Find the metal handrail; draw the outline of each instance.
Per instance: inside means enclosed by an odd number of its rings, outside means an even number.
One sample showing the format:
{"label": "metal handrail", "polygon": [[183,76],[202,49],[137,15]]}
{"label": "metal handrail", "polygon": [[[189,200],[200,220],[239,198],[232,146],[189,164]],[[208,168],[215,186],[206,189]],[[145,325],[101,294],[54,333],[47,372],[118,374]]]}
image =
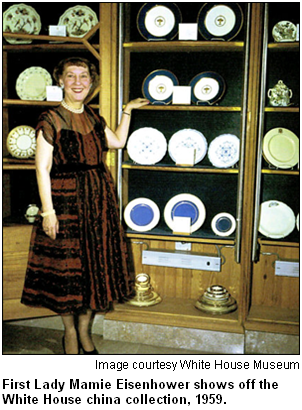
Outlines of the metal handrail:
{"label": "metal handrail", "polygon": [[247,121],[247,105],[248,91],[249,69],[250,36],[251,3],[248,3],[247,14],[247,20],[245,44],[244,67],[243,97],[242,108],[240,148],[240,153],[239,172],[237,188],[237,217],[236,215],[237,224],[235,244],[235,262],[240,263],[241,246],[242,232],[242,218],[244,178],[245,154],[246,135]]}
{"label": "metal handrail", "polygon": [[267,62],[268,38],[268,3],[265,3],[264,14],[264,28],[263,41],[262,58],[261,81],[259,113],[258,138],[256,169],[255,199],[254,208],[253,240],[252,247],[252,260],[254,263],[257,259],[258,229],[259,224],[260,202],[261,179],[262,163],[262,143],[264,128],[264,115],[266,95],[266,84]]}

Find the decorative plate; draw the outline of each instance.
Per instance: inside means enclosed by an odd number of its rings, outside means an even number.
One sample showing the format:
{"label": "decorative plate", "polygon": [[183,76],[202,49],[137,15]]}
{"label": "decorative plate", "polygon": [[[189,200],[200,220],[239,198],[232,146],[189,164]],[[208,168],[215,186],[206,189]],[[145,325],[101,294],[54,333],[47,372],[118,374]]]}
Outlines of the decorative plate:
{"label": "decorative plate", "polygon": [[299,214],[298,212],[296,219],[296,225],[298,232],[300,227],[299,218]]}
{"label": "decorative plate", "polygon": [[274,239],[278,239],[283,238],[287,236],[294,230],[296,223],[296,219],[294,213],[290,207],[284,203],[279,201],[273,200],[268,200],[270,201],[263,202],[260,207],[260,221],[258,230],[263,235]]}
{"label": "decorative plate", "polygon": [[264,137],[263,142],[263,155],[266,161],[272,165],[278,168],[285,169],[291,168],[296,165],[299,161],[299,139],[294,133],[287,129],[283,128],[274,128],[267,133]]}
{"label": "decorative plate", "polygon": [[142,36],[144,38],[149,41],[172,40],[177,35],[179,23],[181,23],[182,19],[181,13],[178,7],[175,3],[146,3],[139,11],[137,19],[137,24],[138,30]]}
{"label": "decorative plate", "polygon": [[33,66],[23,71],[19,76],[16,83],[16,92],[20,99],[25,100],[36,100],[41,101],[45,100],[46,96],[46,87],[52,85],[52,78],[48,71],[41,67]]}
{"label": "decorative plate", "polygon": [[296,40],[297,33],[297,29],[296,25],[288,21],[279,21],[273,28],[272,33],[273,37],[276,42],[295,42]]}
{"label": "decorative plate", "polygon": [[23,158],[29,158],[35,155],[36,148],[36,144],[35,129],[29,126],[23,125],[25,126],[18,126],[11,130],[8,135],[7,140],[7,148],[9,152],[13,157],[25,159]]}
{"label": "decorative plate", "polygon": [[85,36],[98,22],[98,19],[96,14],[92,9],[86,6],[78,5],[66,10],[60,18],[58,24],[59,25],[65,25],[66,29],[67,35],[71,37],[76,37],[80,38]]}
{"label": "decorative plate", "polygon": [[143,165],[152,165],[160,161],[165,156],[167,149],[167,142],[165,136],[159,131],[153,128],[149,127],[144,127],[146,128],[141,128],[133,132],[130,136],[128,140],[127,147],[127,151],[129,156],[135,163]]}
{"label": "decorative plate", "polygon": [[171,72],[167,70],[160,69],[152,72],[146,77],[143,83],[142,90],[144,97],[148,99],[151,103],[158,104],[167,104],[171,103],[172,99],[173,91],[173,87],[179,84],[178,80],[175,75]]}
{"label": "decorative plate", "polygon": [[200,105],[211,105],[215,103],[220,100],[223,96],[225,92],[226,87],[224,79],[218,74],[214,72],[203,72],[194,77],[189,84],[192,89],[192,100],[195,104]]}
{"label": "decorative plate", "polygon": [[238,162],[239,158],[240,145],[240,141],[238,137],[232,134],[224,134],[215,138],[210,144],[208,151],[208,157],[213,166],[220,168],[226,168],[230,167],[234,165]]}
{"label": "decorative plate", "polygon": [[[3,14],[3,32],[9,33],[39,35],[41,28],[41,22],[40,17],[34,8],[28,5],[22,3],[13,5],[6,10]],[[32,43],[32,40],[13,38],[6,38],[7,42],[11,44],[28,44]]]}
{"label": "decorative plate", "polygon": [[168,151],[170,156],[175,163],[181,164],[184,151],[188,148],[195,148],[195,164],[201,161],[205,156],[207,152],[207,141],[202,133],[194,129],[183,129],[173,134],[169,142],[168,147]]}
{"label": "decorative plate", "polygon": [[170,229],[174,230],[175,223],[173,220],[174,217],[191,217],[191,232],[194,232],[200,228],[204,222],[206,215],[206,211],[205,207],[203,203],[200,199],[195,196],[191,194],[179,194],[170,199],[166,205],[164,211],[164,218],[166,223]]}
{"label": "decorative plate", "polygon": [[238,3],[205,3],[199,12],[197,21],[200,34],[207,40],[218,40],[229,41],[235,37],[241,30],[243,23],[243,13],[241,8]]}
{"label": "decorative plate", "polygon": [[155,202],[147,198],[137,198],[128,203],[125,209],[124,214],[124,218],[126,223],[130,229],[141,232],[149,231],[153,229],[158,223],[160,218],[160,212],[158,207]]}
{"label": "decorative plate", "polygon": [[225,237],[230,235],[235,231],[236,227],[236,221],[234,217],[231,214],[227,213],[219,213],[213,218],[211,223],[211,227],[214,233],[219,236]]}

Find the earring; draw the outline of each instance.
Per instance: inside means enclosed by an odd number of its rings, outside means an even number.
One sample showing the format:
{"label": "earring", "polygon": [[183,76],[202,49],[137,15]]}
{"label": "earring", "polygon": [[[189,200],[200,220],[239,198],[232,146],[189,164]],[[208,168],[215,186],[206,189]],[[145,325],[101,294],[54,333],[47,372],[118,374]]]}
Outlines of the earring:
{"label": "earring", "polygon": [[61,89],[63,90],[64,88],[64,84],[60,84]]}

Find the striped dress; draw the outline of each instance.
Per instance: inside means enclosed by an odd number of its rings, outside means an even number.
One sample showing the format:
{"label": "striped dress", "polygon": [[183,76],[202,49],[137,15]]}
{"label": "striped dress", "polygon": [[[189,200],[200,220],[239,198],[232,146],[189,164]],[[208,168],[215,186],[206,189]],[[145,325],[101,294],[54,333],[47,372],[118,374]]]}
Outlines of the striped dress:
{"label": "striped dress", "polygon": [[103,161],[103,153],[107,150],[104,130],[106,122],[86,106],[82,114],[75,114],[60,106],[41,115],[37,127],[37,132],[42,129],[44,138],[53,146],[53,164],[51,174],[52,197],[59,223],[59,232],[55,240],[50,239],[42,230],[42,217],[38,216],[33,228],[27,269],[21,301],[24,305],[48,308],[61,315],[84,313],[89,309],[95,311],[103,311],[108,309],[113,301],[121,302],[133,294],[133,279],[128,269],[128,255],[126,243],[120,221],[113,180]]}

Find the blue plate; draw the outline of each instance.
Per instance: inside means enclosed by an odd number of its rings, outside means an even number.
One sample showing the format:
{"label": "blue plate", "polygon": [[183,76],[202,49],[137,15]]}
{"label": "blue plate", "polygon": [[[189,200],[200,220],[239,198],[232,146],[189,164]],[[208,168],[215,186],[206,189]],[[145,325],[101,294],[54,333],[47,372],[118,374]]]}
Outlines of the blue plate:
{"label": "blue plate", "polygon": [[174,217],[187,217],[191,218],[191,233],[199,229],[205,221],[206,213],[205,207],[201,200],[195,196],[191,194],[179,194],[170,199],[166,205],[164,211],[164,217],[166,224],[174,231],[178,229],[175,226]]}
{"label": "blue plate", "polygon": [[232,234],[235,231],[236,227],[236,223],[235,219],[231,214],[227,213],[219,213],[212,219],[211,226],[214,233],[219,236],[228,236]]}
{"label": "blue plate", "polygon": [[241,8],[238,3],[205,3],[199,12],[197,21],[200,34],[207,40],[216,40],[229,41],[237,35],[241,29],[243,24],[243,13]]}
{"label": "blue plate", "polygon": [[200,73],[193,78],[190,83],[191,89],[191,96],[192,102],[198,105],[212,105],[218,101],[222,98],[225,92],[226,86],[224,79],[217,73],[209,71]]}
{"label": "blue plate", "polygon": [[137,24],[138,30],[145,40],[152,41],[172,40],[178,33],[178,27],[182,20],[181,12],[175,3],[145,3],[143,7],[140,10],[137,17]]}
{"label": "blue plate", "polygon": [[151,200],[147,198],[137,198],[127,204],[124,213],[124,218],[127,225],[133,230],[143,232],[151,230],[158,224],[160,217],[160,212],[158,206]]}
{"label": "blue plate", "polygon": [[171,103],[173,94],[173,87],[179,84],[177,77],[173,73],[168,70],[163,69],[159,69],[152,72],[146,77],[143,83],[142,90],[144,97],[148,99],[151,103],[161,105],[166,105]]}

